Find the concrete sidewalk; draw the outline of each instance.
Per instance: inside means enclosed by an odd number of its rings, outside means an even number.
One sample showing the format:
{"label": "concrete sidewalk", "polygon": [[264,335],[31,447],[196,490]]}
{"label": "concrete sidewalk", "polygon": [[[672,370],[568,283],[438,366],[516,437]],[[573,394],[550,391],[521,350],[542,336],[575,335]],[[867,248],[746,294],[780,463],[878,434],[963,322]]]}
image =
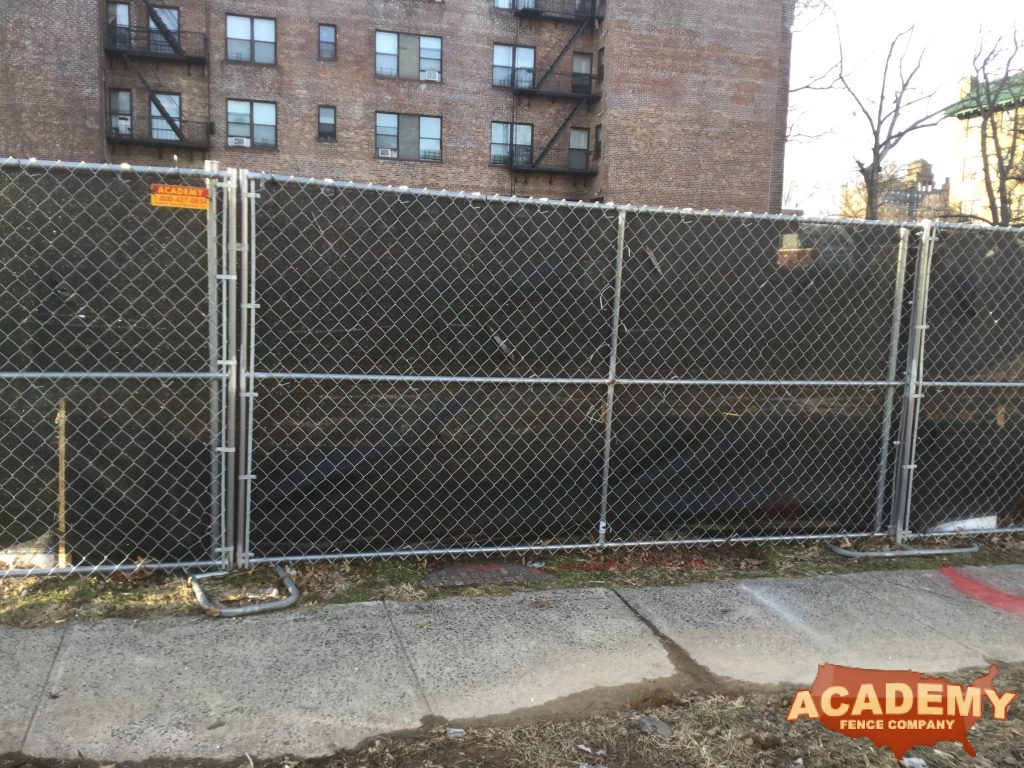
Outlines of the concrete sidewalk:
{"label": "concrete sidewalk", "polygon": [[374,734],[419,727],[425,718],[461,721],[536,707],[542,716],[583,695],[592,707],[644,685],[704,690],[753,683],[809,684],[820,662],[942,673],[993,662],[1024,662],[1024,565],[957,569],[959,580],[937,571],[878,572],[793,579],[763,579],[617,591],[598,589],[532,592],[492,598],[456,598],[408,604],[374,602],[305,609],[244,619],[172,618],[143,621],[114,620],[35,630],[0,628],[0,750],[40,757],[84,757],[120,761],[158,757],[312,756],[351,746]]}

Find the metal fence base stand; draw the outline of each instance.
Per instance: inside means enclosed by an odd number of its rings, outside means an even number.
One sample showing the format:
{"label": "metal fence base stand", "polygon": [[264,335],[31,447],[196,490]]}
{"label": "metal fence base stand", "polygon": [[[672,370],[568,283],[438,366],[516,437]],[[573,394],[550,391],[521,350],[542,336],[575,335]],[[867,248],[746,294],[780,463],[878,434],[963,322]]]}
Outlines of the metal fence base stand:
{"label": "metal fence base stand", "polygon": [[852,558],[887,558],[925,556],[935,556],[959,554],[971,554],[979,552],[979,544],[973,544],[968,547],[964,547],[921,549],[916,549],[904,544],[899,544],[897,549],[886,551],[882,550],[860,551],[849,550],[834,544],[826,542],[826,546],[835,553],[842,556]]}
{"label": "metal fence base stand", "polygon": [[299,595],[299,590],[283,566],[277,565],[275,570],[288,592],[287,597],[277,600],[232,608],[223,606],[218,603],[211,602],[199,583],[203,579],[229,575],[228,571],[217,571],[189,576],[188,583],[195,595],[200,606],[209,617],[222,617],[226,618],[258,614],[290,607],[297,602]]}

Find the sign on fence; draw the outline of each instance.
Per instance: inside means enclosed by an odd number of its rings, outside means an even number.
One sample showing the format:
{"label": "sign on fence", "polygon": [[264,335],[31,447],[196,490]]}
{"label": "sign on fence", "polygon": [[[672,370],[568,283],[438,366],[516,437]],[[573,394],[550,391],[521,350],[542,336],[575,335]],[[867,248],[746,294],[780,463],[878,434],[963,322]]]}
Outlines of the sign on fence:
{"label": "sign on fence", "polygon": [[207,210],[209,205],[209,190],[205,187],[159,184],[152,184],[150,202],[152,206],[161,207],[172,207],[202,210]]}

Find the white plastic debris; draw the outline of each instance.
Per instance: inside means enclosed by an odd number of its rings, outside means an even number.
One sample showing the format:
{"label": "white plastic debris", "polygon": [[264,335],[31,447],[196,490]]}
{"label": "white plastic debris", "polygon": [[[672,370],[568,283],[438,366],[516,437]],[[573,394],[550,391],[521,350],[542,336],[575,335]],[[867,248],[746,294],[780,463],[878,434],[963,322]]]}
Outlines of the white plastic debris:
{"label": "white plastic debris", "polygon": [[929,529],[928,533],[943,533],[977,531],[995,530],[998,526],[996,515],[989,515],[980,517],[944,522]]}
{"label": "white plastic debris", "polygon": [[448,728],[447,733],[447,737],[452,740],[461,738],[466,735],[466,731],[461,728]]}

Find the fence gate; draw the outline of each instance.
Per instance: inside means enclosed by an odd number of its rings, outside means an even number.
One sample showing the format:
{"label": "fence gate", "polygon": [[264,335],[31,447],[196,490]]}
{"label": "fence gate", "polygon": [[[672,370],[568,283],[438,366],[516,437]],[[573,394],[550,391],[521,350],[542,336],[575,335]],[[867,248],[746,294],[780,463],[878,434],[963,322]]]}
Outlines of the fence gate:
{"label": "fence gate", "polygon": [[[4,448],[0,455],[0,571],[10,575],[33,569],[61,572],[108,572],[145,563],[164,567],[223,564],[227,535],[223,514],[235,489],[231,481],[233,387],[232,322],[235,287],[229,238],[234,186],[227,173],[6,160],[0,162],[0,405],[3,414]],[[170,207],[151,205],[152,185],[176,185],[202,190]]]}

